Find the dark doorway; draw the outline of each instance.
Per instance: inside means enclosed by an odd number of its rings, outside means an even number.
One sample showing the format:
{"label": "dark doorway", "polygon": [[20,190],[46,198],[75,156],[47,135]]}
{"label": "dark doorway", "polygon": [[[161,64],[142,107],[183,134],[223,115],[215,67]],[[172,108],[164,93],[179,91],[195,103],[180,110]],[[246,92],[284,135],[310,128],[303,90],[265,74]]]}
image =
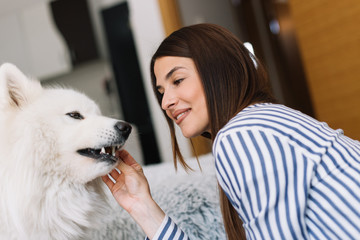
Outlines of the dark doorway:
{"label": "dark doorway", "polygon": [[125,2],[103,10],[101,12],[103,21],[112,68],[114,73],[123,113],[126,121],[136,125],[138,129],[145,164],[157,163],[161,162],[156,139],[145,93],[134,41],[129,21],[129,12],[127,3]]}
{"label": "dark doorway", "polygon": [[90,16],[87,0],[78,0],[74,1],[64,0],[54,0],[50,2],[50,7],[55,25],[63,36],[69,50],[73,66],[92,60],[100,58],[99,55],[95,38],[95,35]]}

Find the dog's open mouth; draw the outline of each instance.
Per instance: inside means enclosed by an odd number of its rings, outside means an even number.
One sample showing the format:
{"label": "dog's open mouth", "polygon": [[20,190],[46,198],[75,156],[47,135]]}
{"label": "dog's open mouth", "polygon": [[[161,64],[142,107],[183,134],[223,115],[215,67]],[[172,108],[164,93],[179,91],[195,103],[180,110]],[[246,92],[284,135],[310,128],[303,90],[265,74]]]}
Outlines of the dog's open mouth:
{"label": "dog's open mouth", "polygon": [[112,163],[117,161],[117,159],[115,156],[115,152],[121,148],[121,145],[118,145],[114,146],[109,146],[103,147],[99,149],[89,148],[81,149],[77,151],[80,155],[91,158],[101,161],[109,161]]}

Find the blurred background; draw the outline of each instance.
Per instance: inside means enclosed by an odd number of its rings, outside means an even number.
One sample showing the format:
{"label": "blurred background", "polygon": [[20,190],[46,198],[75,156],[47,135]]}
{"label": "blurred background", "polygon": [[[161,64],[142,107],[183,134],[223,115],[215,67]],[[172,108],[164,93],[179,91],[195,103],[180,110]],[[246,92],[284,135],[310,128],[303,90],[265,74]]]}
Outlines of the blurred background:
{"label": "blurred background", "polygon": [[[253,50],[255,55],[263,61],[269,73],[275,96],[283,103],[328,123],[333,129],[342,128],[349,137],[360,139],[360,23],[360,2],[356,0],[311,0],[135,0],[0,0],[0,63],[11,62],[17,65],[26,75],[40,79],[43,85],[63,85],[84,92],[98,103],[104,115],[125,120],[133,124],[135,129],[126,146],[132,155],[143,164],[152,164],[172,160],[171,144],[167,124],[153,95],[151,87],[149,65],[151,57],[162,40],[173,31],[183,26],[206,22],[222,25],[234,33]],[[177,128],[180,147],[185,157],[211,152],[211,143],[201,138],[194,138],[191,143],[181,135]]]}

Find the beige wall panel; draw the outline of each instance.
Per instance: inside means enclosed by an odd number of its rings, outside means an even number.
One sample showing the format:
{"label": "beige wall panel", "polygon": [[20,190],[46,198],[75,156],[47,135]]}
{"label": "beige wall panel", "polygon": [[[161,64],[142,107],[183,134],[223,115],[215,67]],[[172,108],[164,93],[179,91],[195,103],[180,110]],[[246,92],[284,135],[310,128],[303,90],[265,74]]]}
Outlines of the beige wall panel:
{"label": "beige wall panel", "polygon": [[180,16],[176,0],[158,0],[161,13],[163,21],[165,32],[167,36],[171,34],[173,31],[177,30],[182,27],[181,19]]}
{"label": "beige wall panel", "polygon": [[289,2],[301,52],[313,102],[316,116],[319,120],[328,122],[331,127],[344,129],[345,134],[356,139],[360,139],[360,0],[290,0]]}

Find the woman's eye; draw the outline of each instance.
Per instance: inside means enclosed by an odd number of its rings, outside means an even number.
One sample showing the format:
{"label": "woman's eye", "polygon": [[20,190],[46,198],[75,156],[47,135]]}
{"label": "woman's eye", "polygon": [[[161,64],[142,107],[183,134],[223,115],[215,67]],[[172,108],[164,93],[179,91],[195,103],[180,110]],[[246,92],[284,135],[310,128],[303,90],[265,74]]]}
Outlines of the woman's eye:
{"label": "woman's eye", "polygon": [[174,80],[174,85],[178,85],[185,79],[182,78],[180,79]]}
{"label": "woman's eye", "polygon": [[72,112],[66,113],[66,115],[71,116],[69,117],[79,120],[85,119],[84,118],[79,112],[76,111]]}
{"label": "woman's eye", "polygon": [[164,93],[164,91],[159,89],[158,88],[157,92],[159,95],[163,95]]}

